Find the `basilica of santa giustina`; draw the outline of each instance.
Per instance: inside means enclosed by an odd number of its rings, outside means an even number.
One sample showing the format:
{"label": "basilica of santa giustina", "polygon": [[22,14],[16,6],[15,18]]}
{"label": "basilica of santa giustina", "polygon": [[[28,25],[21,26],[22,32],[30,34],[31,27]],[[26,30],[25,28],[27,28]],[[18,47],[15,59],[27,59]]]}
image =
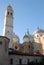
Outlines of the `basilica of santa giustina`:
{"label": "basilica of santa giustina", "polygon": [[19,37],[14,33],[13,32],[13,21],[14,15],[13,17],[14,12],[11,6],[10,5],[8,6],[7,7],[5,11],[4,22],[3,35],[4,36],[0,36],[0,65],[29,65],[29,63],[34,62],[34,61],[39,63],[44,56],[44,30],[43,30],[39,28],[36,29],[33,33],[33,35],[30,34],[28,29],[23,37],[23,43],[21,44]]}

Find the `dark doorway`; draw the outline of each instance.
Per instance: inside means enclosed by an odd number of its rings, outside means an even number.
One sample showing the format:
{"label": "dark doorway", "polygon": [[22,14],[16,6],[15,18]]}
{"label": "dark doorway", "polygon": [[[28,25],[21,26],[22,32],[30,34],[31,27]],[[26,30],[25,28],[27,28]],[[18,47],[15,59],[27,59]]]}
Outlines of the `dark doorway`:
{"label": "dark doorway", "polygon": [[29,59],[27,59],[27,65],[29,65]]}
{"label": "dark doorway", "polygon": [[13,65],[13,59],[11,57],[10,61],[10,65]]}
{"label": "dark doorway", "polygon": [[19,64],[22,64],[22,59],[19,59]]}

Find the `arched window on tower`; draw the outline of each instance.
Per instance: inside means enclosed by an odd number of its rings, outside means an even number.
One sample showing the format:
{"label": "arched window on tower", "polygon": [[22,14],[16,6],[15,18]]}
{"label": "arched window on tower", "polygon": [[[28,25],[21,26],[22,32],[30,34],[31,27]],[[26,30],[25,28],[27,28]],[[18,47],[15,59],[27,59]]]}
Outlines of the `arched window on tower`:
{"label": "arched window on tower", "polygon": [[11,15],[13,14],[11,13],[10,13]]}
{"label": "arched window on tower", "polygon": [[9,11],[7,14],[9,15]]}

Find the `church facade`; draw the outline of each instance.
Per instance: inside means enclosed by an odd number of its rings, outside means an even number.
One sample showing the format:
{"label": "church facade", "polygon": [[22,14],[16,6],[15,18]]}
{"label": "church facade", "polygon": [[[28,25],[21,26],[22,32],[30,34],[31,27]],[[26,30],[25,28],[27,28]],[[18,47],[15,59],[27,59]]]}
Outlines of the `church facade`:
{"label": "church facade", "polygon": [[13,12],[14,12],[11,6],[9,5],[5,11],[4,24],[3,36],[0,36],[0,64],[3,65],[29,65],[29,63],[36,62],[34,63],[39,62],[37,63],[41,62],[42,58],[44,58],[44,30],[42,30],[38,28],[34,31],[33,35],[30,34],[28,29],[23,37],[23,43],[21,44],[18,36],[14,33],[13,32],[13,20],[14,16],[13,18]]}

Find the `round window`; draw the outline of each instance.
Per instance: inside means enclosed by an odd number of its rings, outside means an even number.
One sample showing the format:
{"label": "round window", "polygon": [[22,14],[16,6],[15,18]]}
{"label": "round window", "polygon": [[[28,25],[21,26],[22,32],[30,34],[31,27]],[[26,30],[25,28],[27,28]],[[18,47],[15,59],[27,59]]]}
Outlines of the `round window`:
{"label": "round window", "polygon": [[15,49],[18,49],[17,45],[16,47],[15,45]]}

